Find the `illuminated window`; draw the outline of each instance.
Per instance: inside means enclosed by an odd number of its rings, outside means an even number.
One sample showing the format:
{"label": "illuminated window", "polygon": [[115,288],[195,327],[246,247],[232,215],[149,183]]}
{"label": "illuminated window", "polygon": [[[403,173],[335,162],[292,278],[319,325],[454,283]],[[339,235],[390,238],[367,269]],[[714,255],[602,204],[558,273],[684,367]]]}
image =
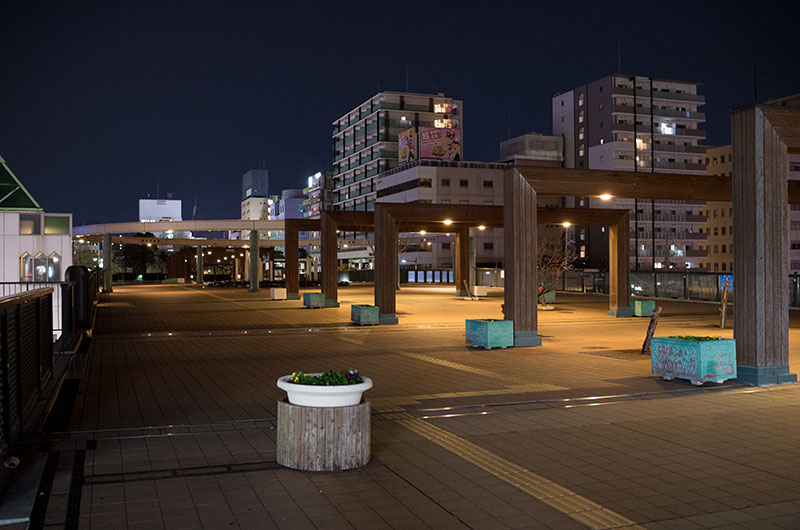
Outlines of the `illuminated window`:
{"label": "illuminated window", "polygon": [[61,257],[57,253],[53,252],[48,256],[47,275],[47,281],[60,281],[61,277]]}
{"label": "illuminated window", "polygon": [[47,281],[47,257],[42,253],[38,253],[34,258],[34,282],[42,282]]}
{"label": "illuminated window", "polygon": [[452,109],[452,107],[447,103],[434,103],[434,112],[437,113],[450,113]]}
{"label": "illuminated window", "polygon": [[25,282],[29,282],[33,281],[33,258],[28,252],[24,252],[20,258],[20,281]]}
{"label": "illuminated window", "polygon": [[583,123],[584,121],[584,112],[582,109],[579,114],[579,120],[578,118],[579,123]]}
{"label": "illuminated window", "polygon": [[[578,102],[578,106],[583,106],[584,102],[584,94],[580,94],[579,97]],[[582,115],[582,112],[581,113]]]}
{"label": "illuminated window", "polygon": [[434,127],[437,128],[451,128],[452,126],[452,120],[448,119],[435,119],[434,122]]}

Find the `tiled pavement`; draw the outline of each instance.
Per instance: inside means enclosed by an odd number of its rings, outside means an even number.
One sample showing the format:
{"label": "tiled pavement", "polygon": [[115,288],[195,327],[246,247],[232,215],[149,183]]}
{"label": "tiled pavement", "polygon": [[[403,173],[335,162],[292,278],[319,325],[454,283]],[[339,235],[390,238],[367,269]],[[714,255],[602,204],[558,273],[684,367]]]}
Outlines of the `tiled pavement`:
{"label": "tiled pavement", "polygon": [[[398,299],[399,327],[361,328],[349,326],[349,303],[370,303],[368,288],[343,289],[341,309],[302,310],[298,301],[272,302],[262,293],[185,286],[119,287],[102,299],[89,360],[67,433],[51,433],[51,454],[59,457],[44,523],[58,525],[73,519],[83,527],[198,528],[451,528],[572,528],[640,525],[651,528],[800,528],[800,387],[791,386],[755,389],[732,383],[695,388],[683,381],[664,382],[649,373],[649,357],[638,354],[648,321],[605,317],[605,298],[587,295],[560,296],[557,312],[539,313],[543,347],[485,351],[464,346],[464,317],[499,318],[500,293],[479,302],[463,301],[440,289],[403,289]],[[303,473],[282,468],[275,463],[275,402],[283,396],[273,381],[292,370],[357,368],[373,378],[373,460],[364,469],[342,473]],[[717,309],[715,305],[659,302],[665,308],[657,334],[723,334],[713,327]],[[792,318],[792,372],[798,372],[800,328]]]}

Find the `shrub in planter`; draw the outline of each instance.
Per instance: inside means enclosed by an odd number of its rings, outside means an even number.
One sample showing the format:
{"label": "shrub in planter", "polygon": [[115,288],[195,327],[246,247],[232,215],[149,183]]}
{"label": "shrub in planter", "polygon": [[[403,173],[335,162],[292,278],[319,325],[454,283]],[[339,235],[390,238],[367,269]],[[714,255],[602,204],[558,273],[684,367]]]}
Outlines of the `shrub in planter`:
{"label": "shrub in planter", "polygon": [[279,378],[276,386],[286,391],[290,404],[318,407],[337,407],[357,405],[361,402],[361,394],[372,387],[372,380],[359,374],[357,370],[335,371],[309,374],[298,372]]}

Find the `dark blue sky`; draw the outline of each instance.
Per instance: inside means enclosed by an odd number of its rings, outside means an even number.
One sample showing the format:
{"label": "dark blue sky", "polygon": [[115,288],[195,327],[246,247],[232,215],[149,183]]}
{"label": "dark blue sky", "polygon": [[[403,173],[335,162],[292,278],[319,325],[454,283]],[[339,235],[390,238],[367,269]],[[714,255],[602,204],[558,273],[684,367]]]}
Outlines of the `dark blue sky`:
{"label": "dark blue sky", "polygon": [[330,123],[378,90],[405,90],[405,64],[409,67],[409,90],[420,92],[440,91],[465,101],[465,159],[493,160],[503,138],[532,131],[551,133],[551,96],[617,71],[617,43],[622,47],[622,72],[704,83],[709,145],[729,143],[729,109],[753,101],[753,60],[757,59],[759,100],[800,92],[798,2],[587,2],[326,2],[322,4],[238,0],[234,2],[5,2],[0,10],[0,106],[0,154],[48,212],[73,212],[75,224],[136,220],[139,198],[171,191],[184,201],[184,218],[190,218],[195,195],[199,198],[198,218],[238,218],[242,174],[266,161],[272,193],[288,187],[303,187],[306,176],[326,167],[331,160]]}

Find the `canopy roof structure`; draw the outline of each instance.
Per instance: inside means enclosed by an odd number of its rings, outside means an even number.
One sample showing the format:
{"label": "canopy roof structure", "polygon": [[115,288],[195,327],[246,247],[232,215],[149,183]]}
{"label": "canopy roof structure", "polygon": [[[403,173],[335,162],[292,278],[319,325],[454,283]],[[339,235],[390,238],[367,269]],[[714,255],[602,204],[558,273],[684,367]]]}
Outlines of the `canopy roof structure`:
{"label": "canopy roof structure", "polygon": [[42,211],[41,207],[8,166],[5,161],[0,155],[0,210],[25,210]]}

